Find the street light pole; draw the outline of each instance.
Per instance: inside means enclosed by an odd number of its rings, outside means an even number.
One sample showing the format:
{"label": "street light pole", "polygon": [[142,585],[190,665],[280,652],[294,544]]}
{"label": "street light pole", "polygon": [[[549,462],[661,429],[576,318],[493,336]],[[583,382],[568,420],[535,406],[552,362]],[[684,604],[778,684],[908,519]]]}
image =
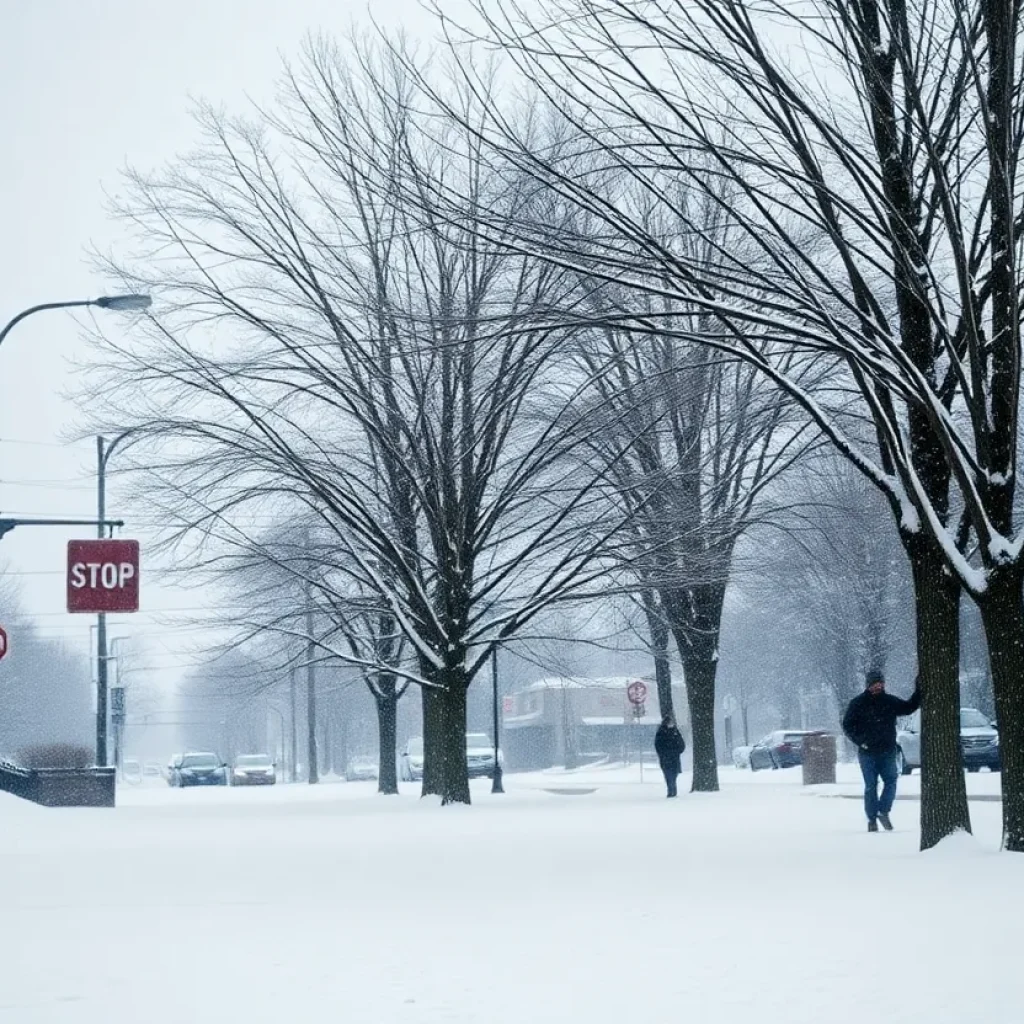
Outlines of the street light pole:
{"label": "street light pole", "polygon": [[293,783],[297,782],[297,737],[298,733],[297,726],[297,667],[292,666],[289,673],[290,679],[290,747],[289,781]]}
{"label": "street light pole", "polygon": [[[96,730],[96,763],[98,767],[104,767],[108,764],[107,753],[108,705],[108,662],[106,613],[100,612],[97,621],[97,707]],[[106,501],[105,496],[105,468],[106,462],[105,439],[101,435],[97,438],[98,472],[97,517],[98,521],[97,532],[100,539],[104,538],[105,530],[104,526]]]}
{"label": "street light pole", "polygon": [[45,311],[86,307],[93,307],[126,312],[147,310],[151,304],[151,296],[143,294],[123,294],[125,295],[106,296],[90,300],[79,300],[39,304],[23,311],[10,320],[0,332],[0,345],[4,341],[12,329],[29,316]]}
{"label": "street light pole", "polygon": [[119,779],[123,775],[124,700],[123,675],[122,659],[119,654],[117,645],[129,638],[122,636],[111,639],[108,646],[110,652],[107,662],[113,660],[116,664],[116,685],[112,692],[108,687],[108,697],[111,692],[119,696],[119,700],[109,701],[111,713],[110,718],[113,727],[114,749],[114,765]]}
{"label": "street light pole", "polygon": [[500,750],[499,735],[500,725],[498,659],[498,644],[494,645],[492,652],[493,722],[494,734],[494,765],[492,781],[492,794],[501,794],[505,792],[503,786],[503,770],[500,761]]}
{"label": "street light pole", "polygon": [[[100,612],[97,618],[97,708],[96,731],[96,764],[101,767],[107,765],[108,701],[108,673],[107,626],[106,613]],[[117,448],[133,431],[129,429],[120,434],[108,445],[102,434],[96,438],[97,452],[97,507],[98,539],[104,539],[106,520],[106,470],[110,458]]]}

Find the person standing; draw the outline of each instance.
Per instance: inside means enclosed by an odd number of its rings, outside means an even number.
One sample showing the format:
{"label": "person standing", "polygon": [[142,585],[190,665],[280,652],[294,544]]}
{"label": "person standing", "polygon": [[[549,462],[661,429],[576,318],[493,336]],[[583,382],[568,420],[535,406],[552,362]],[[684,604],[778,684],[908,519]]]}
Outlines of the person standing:
{"label": "person standing", "polygon": [[666,782],[668,799],[677,797],[677,780],[681,770],[681,757],[685,749],[685,742],[672,716],[665,715],[655,735],[654,747]]}
{"label": "person standing", "polygon": [[[870,832],[877,832],[879,823],[888,831],[893,830],[890,814],[896,794],[898,776],[896,719],[915,713],[921,705],[919,684],[909,699],[904,700],[886,692],[884,675],[879,671],[873,670],[867,673],[865,691],[850,702],[843,719],[843,732],[858,747],[858,756],[865,786],[864,806]],[[879,778],[883,785],[881,797],[878,792]]]}

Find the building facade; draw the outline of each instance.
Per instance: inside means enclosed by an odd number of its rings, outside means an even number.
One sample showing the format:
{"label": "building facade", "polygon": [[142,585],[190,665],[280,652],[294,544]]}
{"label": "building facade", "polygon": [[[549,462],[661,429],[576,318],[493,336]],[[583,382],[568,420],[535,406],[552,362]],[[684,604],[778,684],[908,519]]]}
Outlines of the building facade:
{"label": "building facade", "polygon": [[[502,746],[507,770],[528,771],[563,765],[567,767],[603,760],[631,762],[643,756],[653,757],[654,734],[661,721],[655,682],[649,677],[617,676],[600,678],[550,677],[538,680],[506,696],[504,702]],[[684,686],[673,686],[673,704],[679,726],[686,736],[688,721]],[[629,686],[639,680],[647,689],[645,702],[637,707],[629,700]]]}

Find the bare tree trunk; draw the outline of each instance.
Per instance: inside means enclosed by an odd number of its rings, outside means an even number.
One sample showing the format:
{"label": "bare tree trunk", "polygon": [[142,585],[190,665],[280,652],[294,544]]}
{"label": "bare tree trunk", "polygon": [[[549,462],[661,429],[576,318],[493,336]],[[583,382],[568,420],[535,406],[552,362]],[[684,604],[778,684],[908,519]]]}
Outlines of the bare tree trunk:
{"label": "bare tree trunk", "polygon": [[721,582],[700,585],[675,592],[667,606],[673,612],[671,625],[683,663],[692,737],[692,757],[693,769],[692,792],[718,792],[719,787],[715,733],[715,691],[718,662],[718,642],[726,585]]}
{"label": "bare tree trunk", "polygon": [[443,805],[454,804],[467,804],[471,803],[466,756],[467,704],[467,686],[463,670],[459,668],[446,668],[444,675],[446,684],[443,691],[440,746],[443,774],[441,795]]}
{"label": "bare tree trunk", "polygon": [[692,761],[693,767],[692,792],[717,792],[719,788],[714,722],[716,663],[705,658],[692,656],[684,659],[684,668],[692,737]]}
{"label": "bare tree trunk", "polygon": [[376,698],[379,744],[378,773],[378,792],[385,795],[396,795],[398,791],[396,758],[397,754],[397,712],[398,700],[392,688],[392,692],[388,693],[386,689]]}
{"label": "bare tree trunk", "polygon": [[960,585],[947,570],[942,556],[930,541],[920,537],[920,543],[908,545],[912,566],[917,618],[917,647],[920,685],[922,692],[921,732],[922,751],[921,849],[929,849],[955,831],[972,831],[960,748],[959,697],[959,613]]}
{"label": "bare tree trunk", "polygon": [[441,741],[443,721],[443,693],[434,686],[421,688],[423,726],[424,760],[421,796],[443,795],[443,751]]}
{"label": "bare tree trunk", "polygon": [[660,713],[663,718],[670,716],[675,718],[672,689],[672,676],[668,653],[670,631],[668,625],[655,602],[655,597],[652,591],[646,589],[643,594],[643,604],[648,625],[655,668],[655,673]]}
{"label": "bare tree trunk", "polygon": [[1003,802],[1003,842],[1005,850],[1024,853],[1024,608],[1022,604],[1022,588],[1021,569],[1016,566],[991,573],[988,590],[979,605],[987,636],[999,735]]}
{"label": "bare tree trunk", "polygon": [[310,660],[307,669],[307,759],[307,780],[309,784],[317,784],[319,780],[319,773],[317,732],[316,677],[315,664]]}
{"label": "bare tree trunk", "polygon": [[[314,610],[311,583],[307,580],[304,587],[306,630],[307,641],[306,650],[307,665],[306,669],[307,683],[307,752],[308,756],[307,777],[309,784],[317,784],[319,780],[319,770],[317,744],[316,664],[315,660],[317,653],[314,637]],[[304,541],[308,557],[310,546],[310,535],[307,528]]]}
{"label": "bare tree trunk", "polygon": [[334,771],[334,754],[332,740],[332,715],[327,715],[324,720],[322,728],[322,738],[319,749],[319,773],[329,775]]}

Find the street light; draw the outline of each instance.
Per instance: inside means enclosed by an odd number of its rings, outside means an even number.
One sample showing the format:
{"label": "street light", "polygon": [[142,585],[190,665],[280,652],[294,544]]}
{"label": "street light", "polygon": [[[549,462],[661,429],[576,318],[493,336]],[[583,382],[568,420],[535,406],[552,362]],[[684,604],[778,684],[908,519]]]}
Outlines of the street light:
{"label": "street light", "polygon": [[93,301],[93,305],[101,308],[124,312],[140,312],[149,309],[152,303],[151,297],[147,294],[125,294],[123,295],[101,297]]}
{"label": "street light", "polygon": [[[107,758],[107,713],[108,709],[107,628],[106,613],[100,612],[97,619],[97,710],[96,733],[97,764],[105,766]],[[97,436],[97,522],[99,539],[103,539],[105,534],[104,527],[106,521],[106,468],[111,456],[121,443],[134,432],[131,428],[121,433],[108,444],[103,436]],[[132,302],[149,303],[149,296],[126,296],[96,300],[97,303],[106,303],[106,308],[125,309],[145,307],[125,305]]]}
{"label": "street light", "polygon": [[10,320],[0,332],[0,345],[14,327],[28,317],[37,313],[51,310],[89,307],[93,307],[122,312],[139,312],[149,308],[152,301],[150,295],[129,293],[121,295],[105,296],[95,299],[48,303],[40,304],[26,309]]}
{"label": "street light", "polygon": [[492,650],[493,717],[494,735],[494,746],[495,752],[491,794],[501,794],[505,792],[503,786],[503,771],[500,759],[500,747],[499,738],[500,720],[498,674],[498,645],[496,642]]}

